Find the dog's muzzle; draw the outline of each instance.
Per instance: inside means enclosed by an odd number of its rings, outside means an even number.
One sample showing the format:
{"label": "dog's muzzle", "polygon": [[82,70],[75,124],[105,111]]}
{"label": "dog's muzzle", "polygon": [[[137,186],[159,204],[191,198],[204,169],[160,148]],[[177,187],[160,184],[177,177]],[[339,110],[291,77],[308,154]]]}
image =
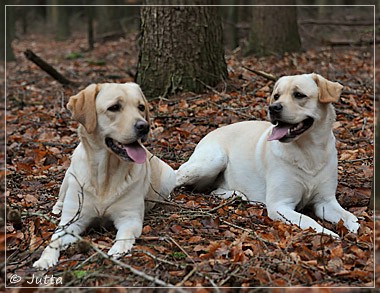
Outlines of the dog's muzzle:
{"label": "dog's muzzle", "polygon": [[283,108],[282,104],[278,102],[279,103],[274,103],[269,106],[269,112],[271,117],[278,117],[281,113],[283,109]]}
{"label": "dog's muzzle", "polygon": [[282,118],[282,113],[284,108],[281,102],[275,102],[269,106],[269,114],[271,122],[274,126],[271,133],[268,138],[268,141],[277,140],[281,142],[290,142],[297,138],[309,129],[313,125],[314,121],[313,117],[309,117],[297,123],[290,123]]}
{"label": "dog's muzzle", "polygon": [[135,124],[134,126],[137,137],[140,138],[144,142],[147,140],[149,131],[150,131],[150,126],[148,122],[144,120],[138,120]]}

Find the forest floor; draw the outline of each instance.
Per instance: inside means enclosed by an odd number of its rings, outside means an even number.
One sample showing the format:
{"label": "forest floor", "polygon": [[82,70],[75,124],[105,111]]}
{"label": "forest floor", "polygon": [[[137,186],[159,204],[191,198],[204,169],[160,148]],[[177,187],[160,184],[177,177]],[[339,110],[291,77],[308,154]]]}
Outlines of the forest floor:
{"label": "forest floor", "polygon": [[[70,163],[70,155],[78,144],[77,127],[65,107],[69,97],[91,83],[133,81],[138,55],[136,35],[97,44],[93,51],[86,51],[86,39],[79,35],[67,42],[55,42],[47,37],[29,36],[14,42],[17,62],[7,64],[7,183],[6,198],[8,220],[6,224],[7,279],[16,274],[23,280],[16,284],[7,283],[8,287],[31,286],[32,275],[62,277],[63,286],[84,287],[154,287],[160,282],[166,286],[199,287],[199,292],[218,291],[217,287],[278,287],[301,286],[330,287],[370,287],[380,283],[380,279],[374,280],[375,261],[374,256],[374,213],[368,206],[372,188],[374,144],[374,79],[373,49],[369,47],[341,48],[325,47],[280,57],[273,56],[264,58],[243,57],[238,50],[226,54],[229,74],[226,84],[201,94],[187,93],[176,94],[167,99],[155,99],[150,102],[152,121],[151,137],[146,145],[149,150],[176,169],[188,159],[200,139],[215,128],[243,120],[267,120],[267,101],[274,83],[243,68],[246,67],[264,71],[277,76],[315,72],[345,85],[340,101],[336,104],[337,120],[334,126],[339,160],[339,181],[337,197],[342,206],[356,215],[360,220],[359,234],[349,233],[341,224],[322,223],[342,236],[338,240],[269,219],[264,205],[243,202],[238,198],[224,200],[182,188],[174,190],[171,202],[158,206],[146,216],[142,236],[138,239],[131,255],[123,257],[118,264],[93,249],[97,247],[106,253],[111,246],[115,235],[115,228],[89,230],[83,235],[84,241],[64,251],[57,266],[45,272],[39,272],[32,268],[33,261],[37,260],[60,219],[51,213],[65,172]],[[81,83],[78,87],[62,86],[24,57],[23,52],[30,48],[70,79]],[[309,210],[304,213],[313,216]]]}

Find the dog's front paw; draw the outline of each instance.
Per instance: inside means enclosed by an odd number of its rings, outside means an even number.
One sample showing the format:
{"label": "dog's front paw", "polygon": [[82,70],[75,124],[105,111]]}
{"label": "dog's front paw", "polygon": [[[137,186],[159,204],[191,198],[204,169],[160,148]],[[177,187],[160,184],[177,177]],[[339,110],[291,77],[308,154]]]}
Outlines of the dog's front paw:
{"label": "dog's front paw", "polygon": [[45,270],[57,264],[58,262],[58,258],[54,258],[42,257],[40,259],[35,262],[34,261],[33,267],[36,268],[40,270]]}
{"label": "dog's front paw", "polygon": [[349,212],[347,212],[342,219],[344,221],[344,225],[350,232],[357,233],[360,226],[360,225],[356,216]]}
{"label": "dog's front paw", "polygon": [[53,206],[52,213],[57,215],[61,213],[63,205],[63,202],[59,202],[59,201]]}
{"label": "dog's front paw", "polygon": [[50,246],[46,247],[41,256],[40,259],[35,262],[34,261],[33,267],[42,270],[44,270],[57,264],[58,262],[59,256],[60,254],[59,249],[50,247],[48,247]]}
{"label": "dog's front paw", "polygon": [[135,241],[129,240],[116,240],[116,242],[111,248],[108,253],[108,255],[116,259],[120,258],[122,256],[127,254],[131,252],[134,242]]}

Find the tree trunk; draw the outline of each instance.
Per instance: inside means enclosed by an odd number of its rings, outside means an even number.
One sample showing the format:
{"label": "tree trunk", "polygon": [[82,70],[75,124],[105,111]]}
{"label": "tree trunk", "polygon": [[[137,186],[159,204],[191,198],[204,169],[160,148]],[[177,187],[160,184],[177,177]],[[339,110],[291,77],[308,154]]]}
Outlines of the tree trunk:
{"label": "tree trunk", "polygon": [[[56,36],[57,40],[67,40],[70,36],[70,30],[69,19],[70,21],[69,11],[70,7],[68,7],[60,6],[58,10],[58,17],[56,25]],[[63,0],[58,0],[58,4],[62,5],[67,4],[67,1]]]}
{"label": "tree trunk", "polygon": [[[0,33],[0,54],[1,56],[0,61],[4,61],[6,60],[5,53],[5,29],[3,28]],[[7,8],[3,7],[5,8],[1,9],[0,14],[1,18],[0,19],[4,20],[6,15],[5,10]],[[8,22],[7,25],[8,27]],[[1,65],[3,64],[2,62]],[[8,8],[9,10],[9,7]]]}
{"label": "tree trunk", "polygon": [[[104,37],[105,35],[119,33],[123,31],[122,29],[121,22],[127,8],[122,6],[96,6],[96,13],[98,22],[96,30],[96,34]],[[123,5],[125,1],[121,0],[112,0],[106,4],[119,5]],[[105,5],[103,0],[97,0],[98,5]]]}
{"label": "tree trunk", "polygon": [[89,50],[93,50],[94,48],[94,33],[93,29],[94,23],[93,14],[93,10],[94,10],[92,6],[86,6],[86,8],[85,10],[87,14],[87,37]]}
{"label": "tree trunk", "polygon": [[[205,84],[212,87],[228,77],[224,55],[222,30],[218,7],[206,6],[180,6],[174,7],[152,6],[142,6],[141,11],[141,32],[139,62],[136,80],[141,86],[148,98],[153,98],[159,96],[165,97],[178,91],[187,91],[200,92],[205,89]],[[169,4],[164,0],[160,0],[150,4]],[[203,1],[194,4],[211,4]]]}
{"label": "tree trunk", "polygon": [[[63,41],[69,38],[70,34],[69,17],[69,11],[68,11],[70,7],[60,6],[55,6],[58,5],[63,5],[65,4],[65,0],[52,0],[52,2],[53,6],[50,6],[49,15],[50,20],[48,21],[53,25],[55,32],[55,36],[56,40]],[[67,5],[67,0],[66,3]]]}
{"label": "tree trunk", "polygon": [[[6,8],[6,20],[7,24],[6,37],[6,61],[14,61],[15,59],[14,53],[12,47],[12,41],[14,40],[15,36],[15,15],[14,13],[15,7],[9,6],[7,7]],[[5,3],[8,4],[9,0]]]}
{"label": "tree trunk", "polygon": [[[295,52],[301,50],[301,45],[297,22],[297,6],[255,6],[253,9],[253,20],[248,49],[246,53],[249,54],[253,53],[259,56],[278,54],[282,54],[286,52]],[[273,0],[269,2],[263,1],[267,4],[275,4],[273,5],[284,3],[280,0]],[[295,4],[295,0],[291,0],[290,3]],[[259,0],[258,3],[262,4],[263,0]]]}
{"label": "tree trunk", "polygon": [[[232,50],[239,46],[239,34],[238,27],[239,15],[239,11],[238,0],[233,0],[232,2],[229,0],[225,0],[221,2],[225,6],[220,8],[223,13],[223,26],[225,46]],[[229,6],[226,5],[232,4]]]}

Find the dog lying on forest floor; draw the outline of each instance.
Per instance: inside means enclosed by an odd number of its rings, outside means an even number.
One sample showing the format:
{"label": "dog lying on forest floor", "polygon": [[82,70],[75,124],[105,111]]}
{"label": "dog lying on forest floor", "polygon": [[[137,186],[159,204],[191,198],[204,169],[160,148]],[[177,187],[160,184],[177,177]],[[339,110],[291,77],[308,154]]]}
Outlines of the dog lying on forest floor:
{"label": "dog lying on forest floor", "polygon": [[311,227],[317,231],[337,237],[337,234],[323,227],[313,219],[296,211],[306,206],[312,206],[316,215],[322,219],[335,223],[342,219],[349,231],[356,232],[360,226],[356,217],[351,213],[343,209],[337,201],[335,196],[337,184],[337,153],[332,127],[336,117],[332,102],[338,102],[343,86],[338,83],[329,81],[317,74],[306,74],[282,77],[275,84],[269,106],[269,114],[272,124],[268,122],[249,121],[237,123],[220,128],[208,134],[200,141],[190,159],[176,171],[176,186],[190,185],[199,190],[214,188],[213,194],[226,198],[237,193],[249,200],[265,203],[270,218],[298,225],[304,229]]}
{"label": "dog lying on forest floor", "polygon": [[150,153],[140,143],[146,139],[150,128],[147,102],[139,86],[134,83],[117,84],[113,83],[106,84],[92,84],[78,94],[71,97],[67,106],[72,113],[74,119],[80,123],[78,133],[81,141],[73,153],[71,164],[65,175],[61,188],[58,201],[53,209],[53,213],[58,213],[62,210],[62,216],[58,227],[53,235],[50,243],[43,252],[39,260],[35,262],[33,266],[40,269],[44,269],[57,264],[61,250],[78,239],[74,236],[83,232],[93,219],[100,216],[110,218],[118,230],[115,242],[108,254],[114,257],[118,257],[130,251],[137,237],[141,235],[143,224],[144,212],[152,208],[154,204],[148,200],[158,200],[160,196],[167,198],[175,185],[175,173],[171,167]]}

